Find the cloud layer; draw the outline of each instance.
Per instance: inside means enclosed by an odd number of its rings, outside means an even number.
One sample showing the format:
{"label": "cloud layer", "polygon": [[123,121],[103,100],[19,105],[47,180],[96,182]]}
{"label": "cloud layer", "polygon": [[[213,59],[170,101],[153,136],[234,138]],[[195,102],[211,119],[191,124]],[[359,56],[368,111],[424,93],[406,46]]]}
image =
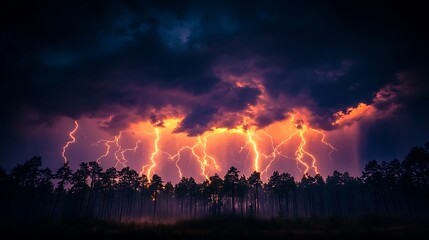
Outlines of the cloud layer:
{"label": "cloud layer", "polygon": [[[19,2],[2,9],[2,62],[1,105],[8,118],[2,120],[5,134],[2,141],[9,141],[9,136],[23,125],[54,124],[56,118],[64,116],[77,119],[83,116],[107,120],[100,122],[100,128],[116,133],[134,122],[149,120],[161,126],[164,119],[178,117],[183,119],[175,131],[194,136],[215,128],[232,128],[249,124],[261,128],[285,119],[297,109],[305,109],[311,115],[308,120],[313,126],[327,130],[343,127],[370,116],[379,120],[405,113],[408,117],[403,124],[412,124],[416,117],[428,120],[428,111],[420,109],[428,99],[427,69],[428,33],[421,28],[426,16],[419,8],[378,2],[370,5],[313,3],[309,4],[249,1],[245,6],[239,3],[186,1],[182,3],[163,1],[155,3],[132,1],[111,1],[98,4],[75,2],[64,3],[45,1],[23,8]],[[412,138],[423,139],[422,135],[412,133]]]}

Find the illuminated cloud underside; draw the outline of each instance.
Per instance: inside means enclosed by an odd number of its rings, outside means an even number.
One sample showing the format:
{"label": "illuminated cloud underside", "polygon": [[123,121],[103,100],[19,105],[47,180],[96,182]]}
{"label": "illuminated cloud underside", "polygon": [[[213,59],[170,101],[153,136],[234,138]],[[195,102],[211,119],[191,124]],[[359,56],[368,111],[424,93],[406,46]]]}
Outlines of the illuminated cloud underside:
{"label": "illuminated cloud underside", "polygon": [[[177,180],[185,176],[192,176],[203,180],[216,173],[221,174],[231,166],[236,166],[244,173],[248,174],[253,171],[261,172],[263,177],[267,178],[274,170],[281,169],[299,176],[307,173],[311,175],[320,174],[325,175],[330,174],[324,164],[338,165],[338,161],[357,161],[357,156],[348,157],[348,159],[336,159],[352,152],[350,147],[343,147],[341,141],[345,138],[338,133],[342,131],[356,139],[358,134],[350,134],[350,129],[357,128],[360,121],[387,117],[399,107],[393,102],[397,96],[390,89],[395,88],[401,88],[401,86],[386,86],[376,93],[371,104],[360,103],[355,107],[350,107],[343,111],[339,111],[333,114],[331,128],[326,130],[312,126],[314,116],[305,108],[293,109],[281,120],[262,127],[258,126],[258,122],[250,118],[257,116],[262,112],[266,112],[267,103],[272,102],[266,94],[264,87],[260,84],[256,84],[261,93],[256,103],[235,116],[242,117],[230,128],[213,126],[209,127],[205,126],[201,133],[179,131],[183,126],[186,118],[153,117],[146,121],[136,121],[129,123],[126,128],[119,130],[118,134],[112,134],[103,139],[99,139],[92,144],[92,151],[101,151],[93,160],[105,166],[125,167],[130,166],[136,169],[140,169],[140,173],[151,176],[155,173],[160,173],[170,179]],[[63,148],[63,158],[66,150],[80,141],[74,137],[79,130],[77,120],[74,127],[69,134],[72,140],[68,141]],[[107,118],[95,121],[98,127],[105,128],[116,118],[112,115]],[[249,83],[237,82],[235,86],[242,87],[249,86]],[[166,108],[159,116],[168,116],[170,109]],[[376,106],[382,104],[388,105],[383,110],[379,110]],[[331,139],[339,143],[339,147],[334,144]]]}
{"label": "illuminated cloud underside", "polygon": [[[265,178],[275,170],[289,172],[300,178],[304,172],[326,176],[336,170],[359,174],[365,161],[400,159],[410,147],[427,141],[428,123],[427,103],[428,95],[426,50],[427,38],[419,25],[426,14],[414,10],[403,16],[404,5],[391,7],[388,3],[371,4],[371,10],[364,4],[351,8],[341,3],[326,3],[308,4],[279,2],[246,4],[218,1],[211,3],[187,2],[171,6],[156,2],[118,2],[82,4],[53,4],[49,2],[27,6],[35,15],[22,10],[20,4],[5,9],[5,31],[2,73],[2,108],[4,115],[0,140],[6,147],[0,164],[7,169],[35,155],[42,156],[45,165],[54,169],[67,162],[76,170],[82,161],[98,161],[104,168],[129,166],[148,176],[158,172],[165,179],[176,181],[182,176],[192,176],[202,180],[215,173],[223,174],[233,164],[245,175],[257,169]],[[362,19],[361,12],[366,12],[368,18]]]}
{"label": "illuminated cloud underside", "polygon": [[[136,169],[141,169],[141,173],[150,176],[156,173],[164,173],[168,179],[177,180],[185,176],[192,176],[198,179],[203,180],[216,173],[221,174],[232,165],[238,166],[241,171],[248,174],[253,171],[261,172],[263,177],[267,178],[280,165],[289,166],[285,170],[299,175],[308,174],[313,175],[322,173],[320,169],[324,169],[323,164],[328,162],[339,161],[334,159],[338,150],[330,141],[330,131],[313,128],[307,123],[309,116],[296,111],[289,114],[287,119],[267,126],[263,128],[258,128],[245,124],[231,129],[223,128],[215,128],[196,136],[189,136],[183,133],[175,133],[183,119],[164,119],[161,124],[156,125],[148,121],[134,123],[108,139],[101,139],[93,143],[93,148],[102,151],[94,160],[106,167],[113,166],[119,168],[130,166]],[[371,105],[361,103],[355,108],[350,108],[345,112],[339,112],[334,115],[338,118],[331,125],[350,125],[350,122],[372,117],[376,111]],[[75,127],[69,134],[73,141],[68,141],[64,147],[64,153],[69,148],[73,148],[72,144],[78,144],[79,140],[72,136],[80,132],[76,120]],[[100,122],[106,123],[109,119]],[[294,168],[290,169],[293,163]]]}

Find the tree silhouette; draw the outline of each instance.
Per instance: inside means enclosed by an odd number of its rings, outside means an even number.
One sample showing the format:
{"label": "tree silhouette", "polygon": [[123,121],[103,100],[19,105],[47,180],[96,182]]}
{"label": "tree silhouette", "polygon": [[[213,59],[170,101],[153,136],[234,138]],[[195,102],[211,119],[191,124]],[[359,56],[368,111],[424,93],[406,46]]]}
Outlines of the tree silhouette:
{"label": "tree silhouette", "polygon": [[186,182],[189,195],[189,216],[192,216],[192,210],[194,210],[194,215],[196,215],[196,204],[198,192],[198,186],[194,178],[190,177],[187,182]]}
{"label": "tree silhouette", "polygon": [[325,179],[320,175],[311,176],[305,173],[298,183],[290,173],[274,171],[266,183],[261,182],[261,173],[253,172],[247,179],[245,175],[239,176],[239,171],[234,167],[229,168],[223,180],[217,173],[198,184],[194,178],[183,178],[175,185],[168,181],[163,187],[162,178],[154,173],[150,181],[144,174],[139,175],[135,170],[125,167],[119,171],[112,167],[104,171],[97,162],[81,163],[74,173],[67,162],[53,174],[49,168],[42,168],[42,161],[40,157],[34,157],[12,168],[9,173],[0,167],[0,210],[2,218],[13,221],[42,219],[53,221],[63,218],[90,218],[128,222],[147,218],[176,219],[236,214],[238,207],[241,215],[246,214],[263,218],[282,217],[349,217],[372,216],[395,217],[399,216],[410,217],[429,217],[428,185],[429,181],[429,155],[427,147],[413,147],[402,162],[397,159],[379,162],[374,160],[367,162],[360,177],[353,177],[347,172],[335,171]]}
{"label": "tree silhouette", "polygon": [[57,188],[54,190],[58,193],[65,193],[67,190],[67,185],[71,183],[73,176],[73,172],[70,168],[69,164],[68,162],[63,165],[63,166],[59,168],[53,178],[58,180]]}
{"label": "tree silhouette", "polygon": [[296,189],[296,184],[294,180],[294,177],[292,176],[288,173],[283,173],[279,174],[279,172],[275,171],[270,177],[268,182],[268,186],[277,198],[279,209],[279,215],[281,218],[284,214],[286,212],[289,216],[289,209],[290,193]]}
{"label": "tree silhouette", "polygon": [[313,177],[307,174],[304,174],[299,184],[299,188],[304,197],[304,202],[303,207],[304,205],[304,211],[306,216],[311,216],[314,214],[315,196],[315,192],[316,178]]}
{"label": "tree silhouette", "polygon": [[209,204],[211,202],[210,183],[207,179],[200,184],[199,185],[199,194],[202,202],[202,206],[203,214],[205,214],[210,213]]}
{"label": "tree silhouette", "polygon": [[72,176],[72,182],[71,180],[72,186],[69,192],[77,194],[82,193],[82,194],[89,190],[88,179],[90,174],[89,172],[89,168],[88,164],[83,162],[79,165],[79,169],[77,169],[75,173]]}
{"label": "tree silhouette", "polygon": [[88,163],[89,169],[90,185],[90,189],[96,189],[102,186],[101,182],[103,169],[102,168],[96,161],[93,161]]}
{"label": "tree silhouette", "polygon": [[333,199],[331,199],[332,207],[331,205],[332,211],[333,216],[345,216],[345,205],[349,205],[349,207],[352,212],[356,212],[354,204],[353,191],[355,191],[359,184],[359,180],[350,176],[348,172],[341,173],[337,171],[334,171],[333,175],[327,177],[326,182],[328,193]]}
{"label": "tree silhouette", "polygon": [[140,201],[139,212],[140,214],[138,215],[142,216],[144,212],[145,207],[145,203],[146,201],[150,201],[150,196],[151,194],[149,190],[149,180],[147,176],[143,174],[140,176],[139,191]]}
{"label": "tree silhouette", "polygon": [[166,183],[164,189],[165,187],[166,200],[166,217],[169,218],[170,216],[170,212],[172,208],[172,206],[169,206],[172,204],[172,200],[174,195],[174,187],[170,181]]}
{"label": "tree silhouette", "polygon": [[239,174],[238,176],[239,171],[234,167],[230,167],[230,168],[227,172],[224,178],[223,187],[222,189],[224,190],[226,196],[229,196],[231,199],[231,204],[232,214],[235,214],[235,207],[236,189],[239,182]]}
{"label": "tree silhouette", "polygon": [[216,174],[213,176],[209,177],[209,184],[207,188],[208,193],[210,197],[211,207],[211,213],[214,215],[220,215],[222,203],[221,197],[221,193],[223,185],[223,180]]}
{"label": "tree silhouette", "polygon": [[163,190],[163,182],[161,177],[156,174],[155,173],[152,177],[149,187],[151,194],[151,195],[153,202],[153,216],[152,218],[154,219],[156,214],[157,198],[158,194]]}
{"label": "tree silhouette", "polygon": [[38,186],[39,180],[39,174],[41,170],[40,168],[41,166],[41,157],[34,157],[27,161],[23,164],[19,164],[11,170],[11,177],[12,179],[19,187],[24,188],[35,188]]}
{"label": "tree silhouette", "polygon": [[120,197],[121,195],[119,217],[119,221],[121,221],[125,212],[128,212],[127,216],[130,216],[129,212],[132,210],[133,198],[132,199],[133,192],[138,190],[140,185],[140,178],[138,174],[135,170],[128,168],[130,167],[126,167],[119,171],[119,177],[118,186],[121,192]]}
{"label": "tree silhouette", "polygon": [[77,200],[75,202],[75,208],[74,212],[75,214],[84,215],[83,210],[84,212],[84,206],[87,195],[89,191],[88,179],[89,177],[89,167],[87,163],[81,163],[75,173],[73,174],[71,184],[72,182],[72,187],[70,188],[69,193],[74,195]]}
{"label": "tree silhouette", "polygon": [[315,180],[313,189],[314,193],[317,197],[318,198],[319,212],[320,215],[324,215],[325,213],[325,190],[326,184],[323,178],[320,174],[317,174],[314,178]]}
{"label": "tree silhouette", "polygon": [[113,204],[115,193],[115,192],[118,188],[118,184],[117,180],[119,176],[118,172],[115,168],[111,167],[112,168],[108,168],[105,172],[101,172],[100,175],[101,178],[100,181],[102,193],[102,200],[100,212],[101,212],[101,218],[110,218],[111,214],[111,209]]}
{"label": "tree silhouette", "polygon": [[176,198],[180,200],[180,204],[181,214],[184,215],[184,203],[185,199],[189,194],[188,183],[187,185],[188,179],[184,177],[182,177],[179,183],[175,185],[175,192]]}
{"label": "tree silhouette", "polygon": [[[242,175],[239,180],[237,184],[237,188],[236,193],[240,203],[240,212],[242,216],[244,214],[245,202],[247,202],[247,200],[246,198],[248,194],[249,190],[249,183],[244,175]],[[247,207],[246,208],[247,210]]]}
{"label": "tree silhouette", "polygon": [[261,188],[262,184],[262,183],[259,172],[253,171],[255,172],[252,172],[248,179],[249,186],[253,193],[253,196],[251,204],[251,215],[252,215],[254,211],[258,217],[259,213],[259,189]]}
{"label": "tree silhouette", "polygon": [[98,197],[100,194],[102,190],[102,182],[101,184],[103,170],[96,161],[93,161],[88,163],[88,171],[90,184],[89,189],[89,193],[87,205],[87,212],[92,216],[95,210],[97,201],[98,201]]}
{"label": "tree silhouette", "polygon": [[[412,184],[411,188],[415,189],[416,192],[420,192],[423,191],[424,193],[425,211],[429,211],[429,205],[428,207],[429,197],[429,157],[428,148],[420,147],[413,147],[409,153],[408,153],[403,162],[404,172],[405,177],[407,178],[408,184]],[[421,189],[418,188],[421,187]]]}
{"label": "tree silhouette", "polygon": [[418,184],[423,184],[427,188],[429,177],[429,154],[427,149],[422,147],[413,147],[406,157],[403,163],[406,172],[412,179],[413,183]]}
{"label": "tree silhouette", "polygon": [[381,198],[383,197],[383,191],[382,193],[383,183],[383,173],[381,167],[378,163],[377,161],[373,160],[366,164],[362,175],[362,179],[364,183],[368,185],[370,190],[372,193],[374,200],[373,199],[374,207],[376,212],[381,212],[382,202]]}

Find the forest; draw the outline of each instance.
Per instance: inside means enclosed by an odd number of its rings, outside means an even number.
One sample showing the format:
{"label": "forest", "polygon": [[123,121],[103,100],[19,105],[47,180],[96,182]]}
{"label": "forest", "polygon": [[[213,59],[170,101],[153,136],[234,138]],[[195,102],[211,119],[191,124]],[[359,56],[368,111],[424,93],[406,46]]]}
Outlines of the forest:
{"label": "forest", "polygon": [[42,158],[36,156],[22,164],[18,164],[9,171],[0,168],[0,211],[1,221],[54,221],[65,218],[94,219],[127,223],[154,222],[172,222],[185,219],[198,219],[207,217],[234,216],[258,219],[292,219],[318,217],[332,217],[345,218],[370,216],[427,218],[429,214],[429,143],[424,146],[413,147],[402,161],[395,159],[389,162],[370,161],[365,166],[360,176],[355,177],[346,172],[335,171],[325,179],[321,176],[303,175],[301,179],[296,179],[287,172],[274,171],[266,182],[261,181],[260,173],[254,172],[249,176],[240,175],[240,171],[234,167],[230,167],[224,177],[215,174],[205,181],[198,183],[192,178],[182,178],[178,183],[164,182],[161,176],[154,174],[150,179],[127,167],[117,171],[114,167],[103,170],[97,162],[81,163],[78,169],[72,170],[69,164],[65,164],[54,172],[48,168],[42,168]]}

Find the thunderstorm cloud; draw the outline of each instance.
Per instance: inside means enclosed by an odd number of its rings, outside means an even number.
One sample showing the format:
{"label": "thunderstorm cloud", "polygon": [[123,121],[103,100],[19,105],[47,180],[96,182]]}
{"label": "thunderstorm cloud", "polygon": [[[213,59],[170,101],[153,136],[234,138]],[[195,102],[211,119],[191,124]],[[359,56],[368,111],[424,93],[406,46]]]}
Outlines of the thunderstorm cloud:
{"label": "thunderstorm cloud", "polygon": [[[35,126],[54,126],[60,116],[75,119],[85,117],[97,119],[99,128],[114,135],[131,124],[143,121],[162,127],[165,120],[172,117],[181,119],[174,132],[195,136],[217,128],[233,128],[247,124],[262,128],[289,118],[298,109],[305,109],[310,116],[307,120],[313,126],[328,131],[348,126],[363,121],[361,157],[392,157],[384,151],[389,147],[405,149],[428,140],[429,127],[428,94],[428,33],[423,24],[428,18],[422,7],[379,2],[349,4],[325,2],[308,3],[275,1],[248,1],[244,2],[218,1],[105,1],[97,3],[81,1],[44,1],[26,2],[16,1],[1,9],[1,68],[2,142],[17,146],[22,143],[18,131]],[[9,158],[18,147],[5,147],[2,158]]]}

